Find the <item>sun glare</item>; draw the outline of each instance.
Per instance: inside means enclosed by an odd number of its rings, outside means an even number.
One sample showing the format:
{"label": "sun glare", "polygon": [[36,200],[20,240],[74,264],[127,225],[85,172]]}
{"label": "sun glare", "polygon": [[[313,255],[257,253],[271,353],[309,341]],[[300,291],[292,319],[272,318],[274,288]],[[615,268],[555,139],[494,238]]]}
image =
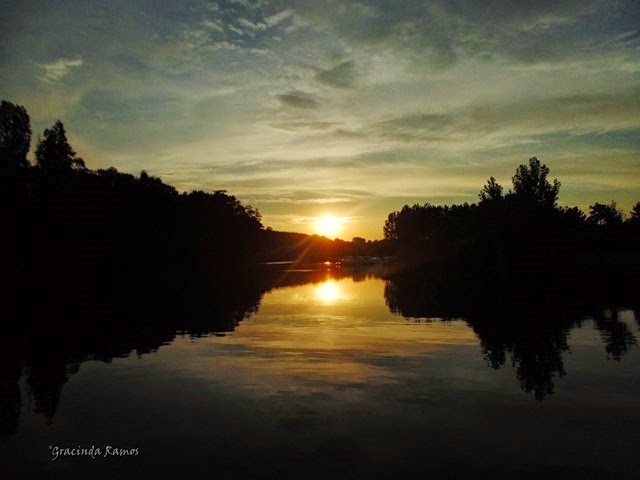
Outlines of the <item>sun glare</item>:
{"label": "sun glare", "polygon": [[327,281],[317,286],[316,291],[316,298],[323,302],[328,303],[332,303],[340,299],[341,293],[340,289],[336,283],[331,281]]}
{"label": "sun glare", "polygon": [[320,284],[315,287],[315,299],[320,302],[326,304],[334,304],[340,302],[344,302],[351,301],[355,298],[354,294],[343,291],[341,284],[331,279]]}
{"label": "sun glare", "polygon": [[333,237],[340,232],[343,222],[343,220],[337,217],[329,215],[325,215],[317,220],[315,225],[315,229],[318,234],[323,235],[330,237]]}

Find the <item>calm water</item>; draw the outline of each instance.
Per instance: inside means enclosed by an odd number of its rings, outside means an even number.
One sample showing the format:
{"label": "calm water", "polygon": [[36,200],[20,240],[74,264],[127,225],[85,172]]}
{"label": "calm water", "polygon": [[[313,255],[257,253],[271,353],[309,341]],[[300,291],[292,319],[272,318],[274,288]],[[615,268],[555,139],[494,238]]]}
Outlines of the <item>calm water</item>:
{"label": "calm water", "polygon": [[[263,293],[261,302],[233,312],[239,322],[232,331],[193,335],[193,329],[173,326],[161,331],[150,330],[132,338],[96,342],[83,351],[67,347],[59,353],[51,336],[44,356],[31,353],[4,370],[4,437],[0,439],[4,467],[16,479],[35,472],[70,478],[123,478],[180,475],[206,471],[213,478],[366,478],[416,474],[423,478],[533,477],[538,478],[638,478],[640,436],[640,356],[636,343],[638,320],[632,310],[606,307],[590,315],[561,314],[560,319],[537,318],[520,327],[512,326],[522,312],[512,312],[512,323],[430,317],[428,308],[411,304],[412,292],[371,275],[326,272],[294,272],[295,279]],[[53,462],[50,447],[92,447],[139,448],[138,457],[60,457]],[[393,313],[411,311],[416,317]],[[10,371],[17,372],[12,385]]]}

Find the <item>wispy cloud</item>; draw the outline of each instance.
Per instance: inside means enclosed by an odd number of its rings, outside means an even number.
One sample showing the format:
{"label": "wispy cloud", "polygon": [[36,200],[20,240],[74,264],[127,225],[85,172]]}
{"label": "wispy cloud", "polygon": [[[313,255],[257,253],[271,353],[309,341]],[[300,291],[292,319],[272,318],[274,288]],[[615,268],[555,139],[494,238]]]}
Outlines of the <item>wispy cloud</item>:
{"label": "wispy cloud", "polygon": [[40,69],[44,70],[44,74],[39,78],[46,82],[58,82],[70,73],[72,69],[82,66],[84,61],[79,57],[74,59],[61,58],[53,62],[40,65]]}
{"label": "wispy cloud", "polygon": [[329,85],[340,87],[349,87],[353,85],[356,79],[355,62],[352,60],[341,63],[330,69],[324,70],[320,70],[315,77],[320,81]]}
{"label": "wispy cloud", "polygon": [[293,91],[288,93],[278,95],[278,99],[285,105],[296,108],[311,109],[316,108],[319,104],[313,95],[306,93],[297,91]]}

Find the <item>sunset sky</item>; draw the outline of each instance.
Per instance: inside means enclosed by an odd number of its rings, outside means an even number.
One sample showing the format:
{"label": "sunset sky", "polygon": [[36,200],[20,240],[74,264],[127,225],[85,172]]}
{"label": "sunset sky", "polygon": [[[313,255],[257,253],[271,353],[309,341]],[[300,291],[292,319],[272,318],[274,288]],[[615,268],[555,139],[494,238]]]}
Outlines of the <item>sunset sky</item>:
{"label": "sunset sky", "polygon": [[27,107],[35,137],[59,118],[65,123],[71,143],[92,169],[112,166],[135,175],[143,169],[184,191],[224,189],[261,210],[264,224],[277,229],[312,233],[318,216],[333,215],[344,219],[339,237],[381,238],[385,216],[405,203],[470,203],[491,174],[507,187],[517,165],[537,155],[562,182],[560,204],[587,207],[590,203],[615,201],[626,210],[640,198],[640,3],[636,1],[481,1],[217,0],[3,1],[0,22],[0,97]]}

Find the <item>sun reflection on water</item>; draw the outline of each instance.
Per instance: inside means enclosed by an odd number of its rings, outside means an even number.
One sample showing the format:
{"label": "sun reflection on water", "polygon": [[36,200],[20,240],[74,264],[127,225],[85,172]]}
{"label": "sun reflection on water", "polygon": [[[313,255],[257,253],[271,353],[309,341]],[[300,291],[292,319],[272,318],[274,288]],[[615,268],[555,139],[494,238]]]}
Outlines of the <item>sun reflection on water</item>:
{"label": "sun reflection on water", "polygon": [[315,298],[324,303],[330,304],[342,301],[347,301],[353,299],[354,295],[345,293],[342,290],[338,282],[330,279],[316,286],[315,293]]}

